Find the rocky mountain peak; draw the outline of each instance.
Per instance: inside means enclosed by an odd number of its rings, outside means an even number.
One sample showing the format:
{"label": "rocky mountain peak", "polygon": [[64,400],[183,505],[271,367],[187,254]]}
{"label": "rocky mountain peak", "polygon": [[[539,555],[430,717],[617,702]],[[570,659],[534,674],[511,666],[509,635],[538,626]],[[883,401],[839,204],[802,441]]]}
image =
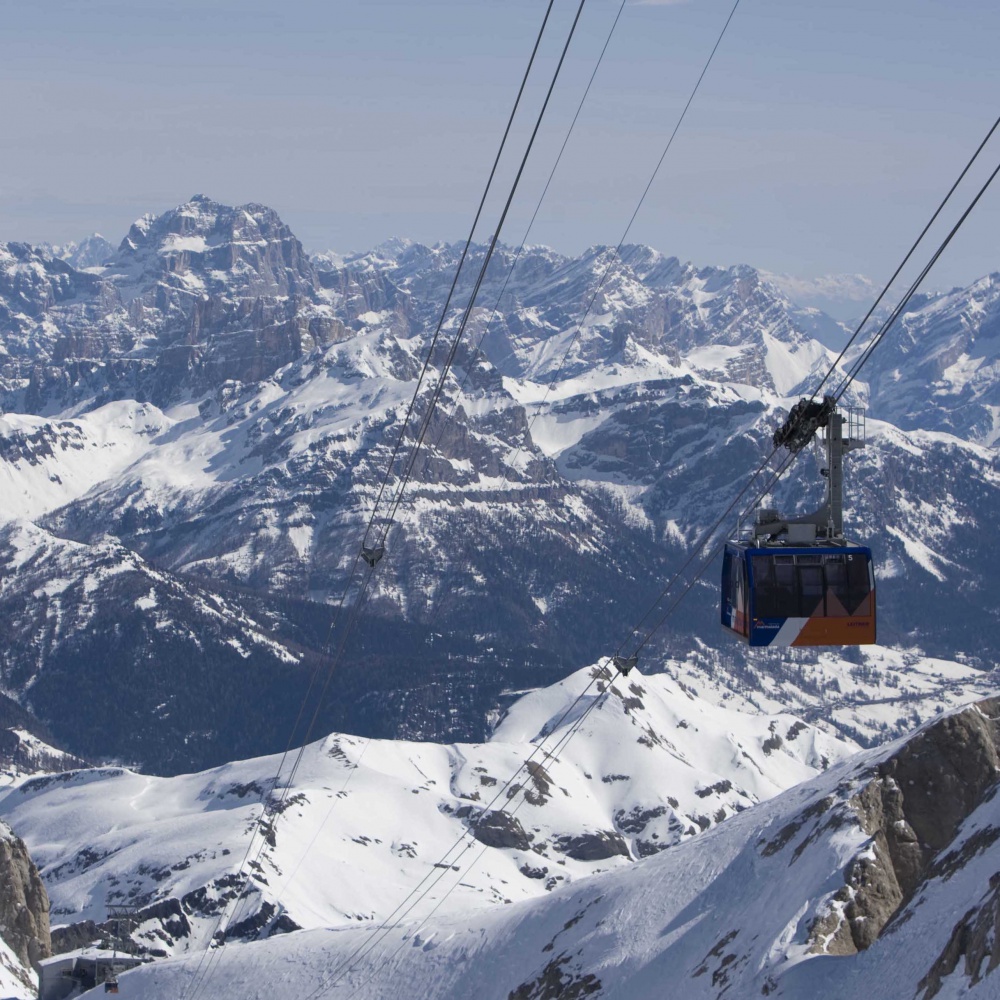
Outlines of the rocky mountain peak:
{"label": "rocky mountain peak", "polygon": [[[949,432],[988,445],[995,445],[1000,438],[997,416],[1000,407],[1000,273],[990,273],[966,288],[915,298],[877,354],[866,372],[873,404],[892,421],[906,428],[920,426]],[[924,389],[928,384],[934,388],[929,396]]]}
{"label": "rocky mountain peak", "polygon": [[137,220],[108,264],[106,274],[121,285],[145,292],[151,282],[165,282],[188,294],[291,295],[311,296],[318,285],[317,273],[298,240],[273,209],[253,203],[235,207],[225,206],[201,194],[157,217],[146,215]]}
{"label": "rocky mountain peak", "polygon": [[99,267],[115,253],[115,247],[99,233],[94,233],[77,242],[71,242],[58,246],[54,246],[50,244],[42,244],[40,249],[46,251],[56,258],[63,260],[75,269],[82,270],[90,269]]}

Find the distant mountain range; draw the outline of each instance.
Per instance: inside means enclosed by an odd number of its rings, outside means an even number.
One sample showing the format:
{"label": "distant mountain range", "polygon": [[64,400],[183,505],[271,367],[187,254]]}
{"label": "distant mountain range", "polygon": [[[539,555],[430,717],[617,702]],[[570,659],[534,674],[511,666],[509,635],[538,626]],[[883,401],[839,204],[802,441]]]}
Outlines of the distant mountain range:
{"label": "distant mountain range", "polygon": [[[283,749],[314,670],[325,671],[329,630],[462,247],[390,241],[363,255],[307,254],[273,210],[256,204],[231,208],[199,195],[168,213],[140,218],[116,250],[94,237],[71,250],[0,243],[0,465],[8,520],[0,527],[0,678],[8,696],[74,754],[172,773]],[[845,328],[818,310],[800,306],[752,267],[697,267],[641,246],[629,246],[619,262],[602,246],[571,259],[542,247],[499,248],[418,459],[364,614],[337,669],[334,695],[319,706],[316,734],[337,730],[387,737],[481,740],[516,691],[547,684],[615,649],[705,528],[740,490],[784,411],[832,362]],[[788,705],[861,741],[896,734],[980,688],[1000,646],[989,529],[997,506],[999,277],[993,274],[965,289],[916,300],[851,392],[868,407],[869,446],[849,468],[851,531],[870,540],[879,555],[880,636],[900,649],[752,656],[720,635],[713,570],[643,654],[644,670],[667,669],[718,697],[769,707]],[[814,507],[821,481],[808,455],[774,498],[789,510]],[[485,248],[474,246],[454,303],[463,308]]]}

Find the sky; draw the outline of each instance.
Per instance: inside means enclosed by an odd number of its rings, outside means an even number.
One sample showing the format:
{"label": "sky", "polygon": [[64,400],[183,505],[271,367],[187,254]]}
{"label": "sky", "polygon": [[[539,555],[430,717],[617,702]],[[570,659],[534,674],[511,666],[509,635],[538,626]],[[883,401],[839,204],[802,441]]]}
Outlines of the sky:
{"label": "sky", "polygon": [[[117,244],[138,215],[165,211],[199,192],[230,205],[257,201],[275,208],[309,250],[361,251],[397,235],[429,243],[465,238],[544,11],[544,0],[174,0],[51,0],[33,5],[0,0],[0,133],[7,147],[0,163],[0,239],[59,243],[99,231]],[[743,263],[802,278],[861,273],[880,283],[889,275],[1000,110],[996,40],[1000,35],[1000,5],[993,0],[743,0],[627,239],[703,264]],[[728,14],[733,0],[629,0],[528,240],[569,253],[618,242]],[[621,1],[587,0],[579,26],[501,237],[519,244]],[[933,287],[963,284],[1000,267],[1000,179],[934,270]],[[557,0],[510,147],[523,150],[578,1]],[[501,208],[500,194],[489,201],[478,238],[492,233]],[[982,180],[1000,159],[999,134],[972,179]],[[500,168],[498,191],[507,192],[517,165],[512,154]],[[975,191],[972,181],[958,193],[965,203]]]}

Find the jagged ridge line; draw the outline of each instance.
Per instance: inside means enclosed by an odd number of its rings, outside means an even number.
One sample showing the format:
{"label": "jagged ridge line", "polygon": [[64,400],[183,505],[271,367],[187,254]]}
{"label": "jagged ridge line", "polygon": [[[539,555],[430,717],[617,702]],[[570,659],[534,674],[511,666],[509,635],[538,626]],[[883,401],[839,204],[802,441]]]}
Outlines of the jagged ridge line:
{"label": "jagged ridge line", "polygon": [[[641,195],[617,246],[613,250],[581,320],[577,325],[557,368],[556,375],[562,370],[590,314],[596,299],[615,265],[620,258],[620,251],[653,184],[722,41],[741,1],[736,0],[723,26],[651,175]],[[529,440],[534,423],[548,399],[555,382],[554,378],[549,382],[541,402],[534,404],[535,409],[525,435],[525,441]],[[524,448],[524,443],[517,450],[508,468],[517,460]],[[505,473],[504,485],[509,481]]]}

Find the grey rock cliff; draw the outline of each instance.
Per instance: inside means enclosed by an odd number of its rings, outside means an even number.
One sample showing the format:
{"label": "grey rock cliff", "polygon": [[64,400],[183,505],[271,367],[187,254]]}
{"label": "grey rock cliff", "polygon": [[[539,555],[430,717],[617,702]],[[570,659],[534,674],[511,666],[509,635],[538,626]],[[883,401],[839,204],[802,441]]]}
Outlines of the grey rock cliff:
{"label": "grey rock cliff", "polygon": [[23,965],[26,970],[51,954],[48,896],[37,870],[29,855],[25,845],[6,825],[0,824],[0,934]]}
{"label": "grey rock cliff", "polygon": [[[868,782],[849,800],[864,832],[871,837],[871,846],[847,867],[844,886],[834,899],[843,906],[843,920],[836,907],[815,923],[810,934],[815,950],[838,955],[852,954],[870,947],[925,880],[961,863],[947,850],[965,819],[996,790],[1000,763],[1000,728],[997,721],[1000,699],[989,699],[926,728],[903,746],[897,754],[877,766]],[[938,960],[942,967],[955,964],[970,946],[970,933],[960,931],[968,922],[975,926],[986,920],[972,921],[978,911],[970,911],[953,935],[945,956]],[[993,910],[984,905],[983,914]]]}

